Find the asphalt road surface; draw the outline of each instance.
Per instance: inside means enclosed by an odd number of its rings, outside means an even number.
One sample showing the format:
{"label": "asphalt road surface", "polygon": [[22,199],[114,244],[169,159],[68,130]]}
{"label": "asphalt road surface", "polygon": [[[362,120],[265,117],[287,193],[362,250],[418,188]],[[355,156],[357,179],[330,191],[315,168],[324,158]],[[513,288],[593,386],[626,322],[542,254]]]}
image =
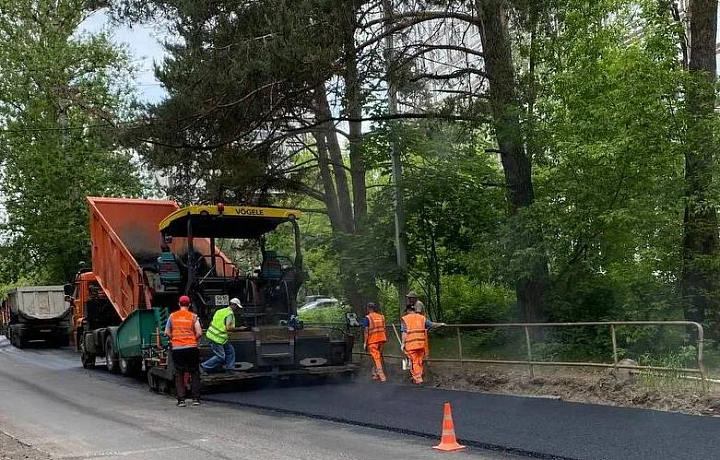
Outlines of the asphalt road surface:
{"label": "asphalt road surface", "polygon": [[[1,458],[20,458],[43,459],[48,457],[67,459],[93,459],[98,458],[136,460],[190,459],[315,460],[435,459],[443,455],[431,449],[436,440],[381,430],[210,401],[200,407],[176,408],[172,398],[151,393],[144,383],[109,374],[101,368],[90,372],[81,368],[77,355],[70,350],[34,349],[15,349],[0,335],[0,431],[12,437],[0,435]],[[454,459],[511,460],[519,457],[474,448],[453,455]],[[334,392],[326,387],[298,387],[304,394]],[[285,397],[292,395],[292,388],[283,388]],[[439,428],[440,414],[434,413],[433,418]]]}
{"label": "asphalt road surface", "polygon": [[435,437],[438,431],[438,418],[445,401],[452,403],[456,432],[461,443],[534,457],[580,460],[713,460],[720,458],[720,418],[701,417],[655,411],[572,403],[548,399],[516,397],[393,385],[354,384],[329,385],[320,392],[314,387],[277,388],[211,395],[214,401],[236,404],[240,407],[259,407],[275,409],[281,413],[298,414],[359,425]]}
{"label": "asphalt road surface", "polygon": [[443,455],[430,449],[437,440],[444,402],[451,402],[458,437],[473,448],[452,457],[494,460],[527,457],[581,460],[712,460],[720,458],[720,419],[659,412],[570,403],[545,399],[491,395],[387,384],[379,385],[360,380],[354,382],[318,384],[277,383],[246,385],[241,390],[205,395],[207,403],[201,407],[175,408],[171,398],[149,392],[144,383],[110,374],[103,370],[87,371],[80,367],[78,357],[70,350],[34,349],[17,350],[0,337],[0,429],[21,441],[59,458],[188,459],[216,458],[229,459],[344,459],[430,459]]}

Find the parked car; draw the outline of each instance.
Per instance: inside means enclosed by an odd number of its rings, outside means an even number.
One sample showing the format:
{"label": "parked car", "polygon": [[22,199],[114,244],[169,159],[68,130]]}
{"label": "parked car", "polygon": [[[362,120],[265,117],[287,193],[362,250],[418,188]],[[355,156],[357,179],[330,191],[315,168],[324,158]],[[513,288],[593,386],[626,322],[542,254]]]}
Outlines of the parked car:
{"label": "parked car", "polygon": [[321,297],[314,300],[309,301],[303,305],[298,309],[298,313],[301,313],[318,309],[330,308],[335,307],[339,307],[340,303],[338,299],[331,297]]}

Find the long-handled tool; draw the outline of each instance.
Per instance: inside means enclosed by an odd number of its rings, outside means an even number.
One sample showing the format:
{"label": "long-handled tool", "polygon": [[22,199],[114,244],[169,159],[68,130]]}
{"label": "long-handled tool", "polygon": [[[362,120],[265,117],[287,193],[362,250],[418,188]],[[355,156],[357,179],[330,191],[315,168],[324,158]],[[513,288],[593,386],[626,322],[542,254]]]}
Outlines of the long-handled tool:
{"label": "long-handled tool", "polygon": [[[407,357],[403,357],[402,360],[402,369],[407,372],[410,368],[409,361]],[[402,341],[399,335],[396,327],[395,324],[392,324],[392,327],[397,340],[400,346],[401,351],[402,353]]]}

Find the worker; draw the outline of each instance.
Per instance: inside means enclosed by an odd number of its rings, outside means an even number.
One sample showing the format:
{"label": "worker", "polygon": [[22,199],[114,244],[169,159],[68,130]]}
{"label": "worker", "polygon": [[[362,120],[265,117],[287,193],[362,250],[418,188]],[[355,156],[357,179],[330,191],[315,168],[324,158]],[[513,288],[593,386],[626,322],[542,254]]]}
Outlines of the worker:
{"label": "worker", "polygon": [[182,262],[171,250],[166,241],[161,246],[161,254],[157,259],[158,271],[163,287],[170,285],[174,285],[179,286],[182,282],[182,277],[180,267],[185,266]]}
{"label": "worker", "polygon": [[362,320],[361,324],[364,329],[364,350],[370,353],[373,360],[372,376],[373,380],[386,381],[386,377],[383,370],[383,355],[382,357],[383,348],[387,340],[385,322],[385,317],[379,313],[379,308],[374,302],[368,302],[366,306],[367,316]]}
{"label": "worker", "polygon": [[236,327],[235,315],[243,308],[238,298],[232,298],[229,306],[216,311],[209,327],[206,333],[206,336],[210,344],[213,355],[210,359],[202,363],[201,370],[208,373],[220,371],[224,368],[225,372],[232,372],[235,368],[235,351],[233,346],[229,342],[228,332],[229,333],[248,329],[244,327]]}
{"label": "worker", "polygon": [[416,312],[412,306],[408,305],[405,310],[405,314],[401,319],[401,324],[402,340],[401,348],[409,358],[411,366],[411,377],[413,384],[423,384],[424,360],[427,348],[427,330],[445,325],[445,323],[434,323],[421,314]]}
{"label": "worker", "polygon": [[422,301],[419,300],[418,294],[414,291],[410,291],[406,296],[407,300],[407,305],[412,306],[415,312],[421,314],[425,311],[425,307]]}
{"label": "worker", "polygon": [[198,342],[202,334],[202,329],[197,315],[189,311],[190,303],[190,298],[184,295],[179,298],[179,309],[170,315],[166,324],[165,333],[169,338],[171,343],[171,355],[175,371],[175,381],[177,397],[177,406],[186,407],[185,399],[187,390],[185,379],[186,374],[190,374],[190,390],[193,406],[200,405],[200,386],[199,363],[200,365]]}

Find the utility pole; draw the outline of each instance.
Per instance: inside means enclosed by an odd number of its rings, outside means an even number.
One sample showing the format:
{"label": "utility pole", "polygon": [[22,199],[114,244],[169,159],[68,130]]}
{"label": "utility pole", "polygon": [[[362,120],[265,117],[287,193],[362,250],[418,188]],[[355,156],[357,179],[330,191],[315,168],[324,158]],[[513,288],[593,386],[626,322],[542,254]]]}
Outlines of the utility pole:
{"label": "utility pole", "polygon": [[389,32],[392,26],[393,0],[383,0],[384,26],[386,35],[385,42],[386,76],[388,88],[388,111],[391,118],[388,122],[390,129],[390,153],[392,164],[395,205],[395,237],[397,266],[400,276],[397,284],[398,294],[398,303],[401,315],[404,308],[407,289],[407,270],[408,266],[405,242],[405,220],[402,185],[402,166],[401,155],[396,128],[397,121],[392,118],[397,112],[397,88],[392,69],[392,64],[394,52],[394,39],[393,34]]}

